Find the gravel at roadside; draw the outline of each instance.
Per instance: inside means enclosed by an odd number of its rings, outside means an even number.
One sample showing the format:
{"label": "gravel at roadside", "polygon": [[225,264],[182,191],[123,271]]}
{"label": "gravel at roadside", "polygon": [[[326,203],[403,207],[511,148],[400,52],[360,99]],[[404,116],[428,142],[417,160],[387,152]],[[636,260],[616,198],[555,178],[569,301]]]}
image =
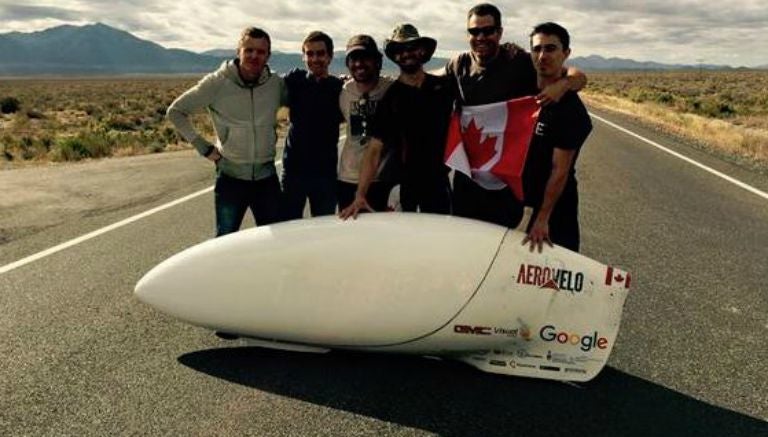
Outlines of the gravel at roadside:
{"label": "gravel at roadside", "polygon": [[176,152],[88,161],[78,163],[29,167],[0,171],[0,247],[5,244],[66,222],[151,203],[171,193],[187,194],[190,186],[213,181],[214,173],[211,164],[190,150]]}

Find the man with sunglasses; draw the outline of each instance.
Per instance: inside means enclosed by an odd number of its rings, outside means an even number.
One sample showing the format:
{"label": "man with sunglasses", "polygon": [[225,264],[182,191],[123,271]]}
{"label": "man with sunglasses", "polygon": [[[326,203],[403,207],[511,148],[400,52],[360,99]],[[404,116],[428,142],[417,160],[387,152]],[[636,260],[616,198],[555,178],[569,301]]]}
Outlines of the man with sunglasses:
{"label": "man with sunglasses", "polygon": [[[570,68],[565,76],[539,90],[536,72],[530,57],[523,49],[513,45],[499,46],[503,31],[500,10],[493,5],[483,2],[468,11],[467,27],[470,50],[455,57],[446,65],[446,74],[451,77],[457,89],[457,107],[495,103],[526,96],[536,96],[541,106],[555,103],[569,90],[579,91],[586,83],[586,77],[580,70]],[[463,173],[456,172],[453,181],[452,205],[454,214],[486,221],[513,228],[517,226],[523,214],[523,206],[508,187],[497,189],[484,189]]]}
{"label": "man with sunglasses", "polygon": [[[394,81],[390,78],[381,76],[382,58],[374,39],[368,35],[355,35],[348,41],[346,49],[346,64],[352,78],[344,83],[339,99],[339,104],[346,123],[346,137],[339,160],[338,183],[338,204],[340,211],[353,203],[358,186],[362,161],[371,138],[370,126],[378,104]],[[390,192],[397,177],[396,163],[391,153],[383,154],[367,193],[367,201],[373,209],[378,211],[386,209]]]}
{"label": "man with sunglasses", "polygon": [[[583,103],[575,92],[567,92],[557,103],[545,106],[540,112],[528,153],[524,177],[526,190],[525,199],[535,210],[528,228],[528,233],[523,243],[530,243],[531,250],[537,246],[540,252],[544,243],[557,244],[575,251],[579,250],[580,237],[578,219],[578,194],[574,166],[581,147],[592,129],[590,117]],[[555,23],[549,22],[537,25],[530,35],[531,56],[541,85],[547,85],[560,79],[563,64],[570,54],[570,37],[566,29]]]}
{"label": "man with sunglasses", "polygon": [[400,67],[400,74],[379,104],[370,130],[371,138],[365,155],[354,202],[340,213],[341,218],[356,217],[360,210],[375,211],[366,199],[367,193],[385,146],[394,149],[401,165],[400,190],[400,200],[403,211],[416,211],[445,214],[450,213],[450,192],[447,167],[443,162],[443,152],[454,98],[449,78],[444,76],[435,76],[425,72],[423,66],[432,56],[438,43],[432,38],[420,36],[417,29],[411,24],[403,24],[396,27],[391,38],[385,42],[385,54]]}

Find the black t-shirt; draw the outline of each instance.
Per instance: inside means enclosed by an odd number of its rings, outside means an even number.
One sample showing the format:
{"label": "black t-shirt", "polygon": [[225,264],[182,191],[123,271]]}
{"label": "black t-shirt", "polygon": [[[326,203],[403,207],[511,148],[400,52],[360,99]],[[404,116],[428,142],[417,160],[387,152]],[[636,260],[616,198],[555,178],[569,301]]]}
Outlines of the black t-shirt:
{"label": "black t-shirt", "polygon": [[485,66],[480,66],[470,53],[463,53],[452,59],[446,66],[446,72],[453,80],[459,102],[463,106],[479,105],[499,102],[521,97],[538,94],[537,83],[537,75],[530,56],[526,51],[518,48],[502,50],[499,55]]}
{"label": "black t-shirt", "polygon": [[546,106],[541,109],[539,116],[529,148],[523,177],[525,197],[525,203],[536,208],[541,205],[546,185],[551,173],[554,148],[570,150],[577,150],[569,171],[568,181],[559,201],[576,194],[575,164],[581,147],[592,129],[591,118],[576,92],[568,91],[558,103]]}
{"label": "black t-shirt", "polygon": [[290,111],[290,124],[283,155],[283,162],[286,172],[334,177],[336,173],[339,135],[339,125],[343,120],[339,105],[339,95],[343,84],[342,80],[332,75],[317,81],[306,70],[294,69],[284,77],[288,93],[288,104]]}
{"label": "black t-shirt", "polygon": [[454,96],[450,77],[427,74],[420,87],[411,86],[398,81],[394,82],[380,102],[370,128],[371,136],[381,139],[386,147],[393,147],[395,152],[401,157],[403,176],[410,179],[439,176],[444,176],[448,170],[443,159],[448,127],[453,107]]}

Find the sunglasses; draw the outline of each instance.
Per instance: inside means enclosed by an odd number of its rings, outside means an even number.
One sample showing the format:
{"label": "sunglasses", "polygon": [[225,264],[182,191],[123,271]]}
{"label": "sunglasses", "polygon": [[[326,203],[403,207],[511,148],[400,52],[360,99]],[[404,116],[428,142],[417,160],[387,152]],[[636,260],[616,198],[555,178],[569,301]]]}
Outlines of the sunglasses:
{"label": "sunglasses", "polygon": [[490,36],[494,34],[498,31],[498,26],[486,26],[484,27],[480,27],[468,28],[467,31],[469,34],[476,37],[482,34],[482,35],[486,36]]}

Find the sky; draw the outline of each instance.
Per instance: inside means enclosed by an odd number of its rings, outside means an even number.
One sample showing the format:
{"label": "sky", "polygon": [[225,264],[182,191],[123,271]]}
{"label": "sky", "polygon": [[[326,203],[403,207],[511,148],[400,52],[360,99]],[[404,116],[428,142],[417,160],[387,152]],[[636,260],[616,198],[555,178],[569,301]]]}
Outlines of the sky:
{"label": "sky", "polygon": [[[22,0],[0,0],[0,33],[15,31],[32,32],[63,24],[80,25],[99,22],[124,30],[169,48],[181,48],[197,52],[213,49],[235,47],[241,29],[248,26],[261,27],[271,34],[274,51],[298,52],[304,36],[311,30],[322,30],[332,36],[338,49],[342,49],[349,37],[357,33],[369,33],[380,43],[389,36],[396,24],[406,22],[414,24],[422,34],[438,40],[437,56],[446,56],[468,49],[466,34],[466,12],[476,3],[471,1],[433,0],[324,0]],[[546,21],[557,21],[571,32],[573,56],[597,55],[667,63],[755,66],[768,64],[768,0],[667,0],[633,1],[587,0],[553,1],[494,1],[502,11],[505,40],[527,46],[529,32],[533,25]]]}

